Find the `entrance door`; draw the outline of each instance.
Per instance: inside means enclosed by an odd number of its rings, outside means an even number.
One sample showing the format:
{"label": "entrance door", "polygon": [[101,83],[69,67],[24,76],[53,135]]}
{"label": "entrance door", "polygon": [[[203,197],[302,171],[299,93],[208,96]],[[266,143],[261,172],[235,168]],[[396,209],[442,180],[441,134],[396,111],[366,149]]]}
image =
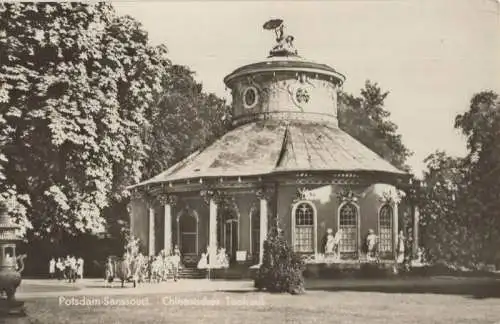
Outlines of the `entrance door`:
{"label": "entrance door", "polygon": [[236,261],[236,252],[238,249],[238,219],[228,219],[225,224],[225,233],[224,246],[228,255],[230,261]]}
{"label": "entrance door", "polygon": [[181,252],[183,263],[187,264],[196,263],[197,255],[197,233],[197,219],[193,215],[187,214],[183,214],[179,219],[179,248]]}
{"label": "entrance door", "polygon": [[227,254],[230,261],[236,261],[236,252],[238,249],[238,221],[237,216],[233,209],[225,208],[220,211],[218,225],[218,246],[225,249]]}

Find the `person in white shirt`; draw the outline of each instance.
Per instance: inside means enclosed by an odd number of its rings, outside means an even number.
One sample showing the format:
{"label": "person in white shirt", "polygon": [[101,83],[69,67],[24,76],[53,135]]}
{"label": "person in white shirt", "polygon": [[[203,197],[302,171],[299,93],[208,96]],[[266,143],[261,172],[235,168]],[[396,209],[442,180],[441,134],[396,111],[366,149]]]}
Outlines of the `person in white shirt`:
{"label": "person in white shirt", "polygon": [[174,252],[171,258],[172,258],[172,262],[173,270],[174,281],[178,281],[180,263],[181,261],[180,251],[177,245],[176,244],[174,251]]}
{"label": "person in white shirt", "polygon": [[84,267],[84,261],[82,257],[79,257],[77,261],[77,276],[81,279],[83,279]]}
{"label": "person in white shirt", "polygon": [[49,276],[52,280],[54,278],[55,274],[56,262],[54,258],[51,258],[49,262]]}

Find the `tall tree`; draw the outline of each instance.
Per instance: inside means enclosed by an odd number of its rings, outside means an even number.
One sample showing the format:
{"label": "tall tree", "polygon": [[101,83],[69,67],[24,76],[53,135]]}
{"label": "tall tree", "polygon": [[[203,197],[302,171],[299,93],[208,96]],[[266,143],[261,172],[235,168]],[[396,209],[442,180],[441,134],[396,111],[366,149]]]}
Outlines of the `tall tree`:
{"label": "tall tree", "polygon": [[346,93],[340,93],[339,100],[339,126],[345,131],[395,166],[405,170],[409,170],[406,160],[413,153],[403,144],[401,135],[397,133],[397,126],[389,120],[390,114],[384,107],[384,102],[390,92],[384,92],[377,84],[370,81],[366,81],[365,86],[360,92],[360,96],[356,96]]}
{"label": "tall tree", "polygon": [[418,202],[421,216],[420,223],[422,242],[426,249],[427,258],[432,262],[444,262],[450,265],[461,266],[465,265],[470,266],[476,258],[471,258],[471,249],[474,245],[470,239],[471,233],[467,216],[464,212],[464,200],[467,196],[467,189],[465,181],[466,171],[463,159],[451,157],[441,150],[429,155],[424,161],[428,164],[424,174],[423,187],[418,198]]}
{"label": "tall tree", "polygon": [[466,179],[469,193],[467,198],[467,214],[470,218],[470,227],[474,229],[475,239],[480,241],[477,252],[483,262],[500,264],[500,253],[498,249],[500,245],[500,101],[498,95],[491,91],[485,91],[474,95],[471,101],[469,110],[465,113],[457,116],[455,120],[455,127],[461,130],[466,137],[469,151],[465,161],[468,170]]}
{"label": "tall tree", "polygon": [[105,222],[100,212],[108,205],[110,196],[118,196],[124,186],[139,180],[147,149],[141,138],[143,130],[147,129],[154,101],[160,91],[164,73],[169,65],[165,48],[149,46],[147,35],[138,22],[129,17],[118,17],[109,3],[8,3],[0,5],[0,151],[2,178],[0,184],[0,193],[16,202],[10,208],[25,212],[17,216],[28,226],[35,237],[101,231]]}
{"label": "tall tree", "polygon": [[195,151],[204,147],[212,142],[217,138],[227,132],[230,118],[230,110],[224,100],[213,94],[208,94],[204,92],[201,84],[196,82],[193,76],[194,72],[185,66],[173,65],[169,70],[168,77],[164,78],[162,84],[164,91],[158,102],[156,109],[155,119],[151,121],[152,127],[145,139],[151,149],[144,170],[144,177],[151,177],[163,171]]}
{"label": "tall tree", "polygon": [[500,157],[500,108],[498,95],[490,90],[473,95],[469,109],[466,113],[458,115],[455,120],[455,127],[461,130],[467,139],[468,155],[464,158],[451,158],[441,151],[432,155],[427,159],[427,170],[424,181],[427,185],[420,200],[422,220],[422,232],[426,248],[431,260],[475,269],[482,264],[500,264],[500,255],[498,248],[500,241],[500,195]]}

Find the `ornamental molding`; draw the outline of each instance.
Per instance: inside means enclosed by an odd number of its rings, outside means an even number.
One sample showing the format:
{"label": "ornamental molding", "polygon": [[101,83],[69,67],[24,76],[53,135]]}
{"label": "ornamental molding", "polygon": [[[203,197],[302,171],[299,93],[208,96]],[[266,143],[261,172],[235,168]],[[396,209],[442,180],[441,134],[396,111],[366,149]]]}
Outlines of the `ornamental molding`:
{"label": "ornamental molding", "polygon": [[234,195],[226,191],[223,191],[215,189],[204,189],[200,191],[200,196],[202,197],[206,204],[209,204],[212,199],[215,203],[217,205],[221,208],[227,208],[236,206],[236,203]]}
{"label": "ornamental molding", "polygon": [[345,188],[345,189],[341,191],[337,194],[337,198],[340,204],[341,203],[348,202],[357,203],[359,196],[355,193],[349,188]]}
{"label": "ornamental molding", "polygon": [[324,180],[320,179],[299,179],[295,180],[286,180],[279,183],[287,186],[294,185],[347,185],[359,185],[367,183],[366,181],[361,181],[357,179],[335,179],[331,180],[325,179]]}
{"label": "ornamental molding", "polygon": [[386,191],[382,193],[382,194],[378,199],[381,204],[385,204],[392,205],[394,204],[394,200],[390,191]]}
{"label": "ornamental molding", "polygon": [[379,198],[379,201],[383,204],[388,204],[390,205],[399,204],[404,196],[405,196],[404,192],[401,191],[396,188],[395,190],[387,190],[383,192]]}
{"label": "ornamental molding", "polygon": [[306,200],[310,201],[315,199],[315,197],[314,192],[307,188],[303,187],[297,189],[295,197],[292,203],[293,204],[298,203],[296,202]]}
{"label": "ornamental molding", "polygon": [[258,199],[263,199],[267,201],[270,201],[273,197],[275,193],[274,189],[270,188],[260,188],[255,191],[255,194]]}
{"label": "ornamental molding", "polygon": [[174,195],[167,193],[163,193],[156,196],[156,201],[160,203],[162,205],[169,205],[174,206],[176,205],[178,201],[178,197],[175,195]]}

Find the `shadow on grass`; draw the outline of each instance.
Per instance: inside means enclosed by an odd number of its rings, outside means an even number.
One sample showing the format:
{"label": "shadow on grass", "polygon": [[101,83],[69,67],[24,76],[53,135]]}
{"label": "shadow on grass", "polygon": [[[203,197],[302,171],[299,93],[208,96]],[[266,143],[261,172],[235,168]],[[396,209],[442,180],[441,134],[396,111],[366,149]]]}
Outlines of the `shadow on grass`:
{"label": "shadow on grass", "polygon": [[372,284],[334,285],[320,285],[308,288],[309,291],[328,291],[335,292],[339,291],[356,292],[375,292],[384,293],[407,294],[431,294],[454,295],[461,295],[476,299],[495,298],[500,298],[500,282],[493,280],[484,280],[480,282],[433,282],[417,283],[413,282],[393,284],[389,282],[386,284],[382,283],[376,284]]}
{"label": "shadow on grass", "polygon": [[[473,280],[461,279],[440,279],[432,280],[428,279],[416,280],[393,280],[389,279],[375,280],[360,280],[353,279],[345,281],[343,280],[313,280],[308,283],[306,279],[306,291],[352,292],[370,292],[394,294],[429,294],[452,295],[461,295],[470,298],[478,299],[495,298],[500,298],[500,281],[492,279]],[[225,289],[218,292],[240,294],[256,293],[260,291],[255,289]]]}

